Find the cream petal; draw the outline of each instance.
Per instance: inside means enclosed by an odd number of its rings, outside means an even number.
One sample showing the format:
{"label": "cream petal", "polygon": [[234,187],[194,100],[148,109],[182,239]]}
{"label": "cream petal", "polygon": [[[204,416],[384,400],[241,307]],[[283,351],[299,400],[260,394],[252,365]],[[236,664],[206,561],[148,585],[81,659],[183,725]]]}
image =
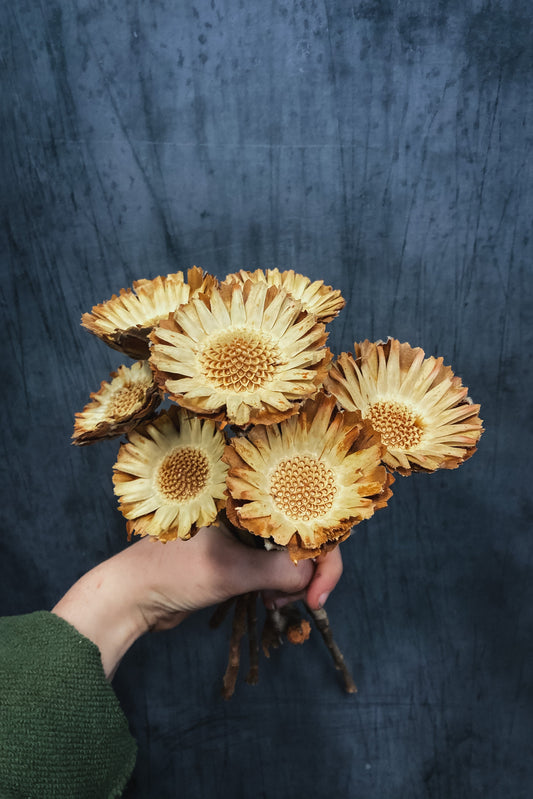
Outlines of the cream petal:
{"label": "cream petal", "polygon": [[202,327],[194,306],[194,305],[189,304],[177,310],[175,314],[175,319],[178,325],[184,330],[187,335],[193,342],[198,343],[198,342],[202,336]]}
{"label": "cream petal", "polygon": [[245,326],[247,321],[246,316],[246,312],[242,292],[236,289],[232,291],[230,311],[231,321],[232,326]]}
{"label": "cream petal", "polygon": [[219,293],[217,292],[213,292],[211,298],[211,311],[218,323],[219,329],[225,330],[231,326],[231,319],[230,314]]}
{"label": "cream petal", "polygon": [[210,334],[220,330],[220,325],[217,319],[211,311],[206,306],[204,302],[198,299],[193,300],[195,310],[202,327],[206,334]]}
{"label": "cream petal", "polygon": [[243,507],[239,509],[239,514],[242,520],[268,516],[270,512],[272,505],[271,501],[266,500],[266,501],[255,500],[248,503]]}

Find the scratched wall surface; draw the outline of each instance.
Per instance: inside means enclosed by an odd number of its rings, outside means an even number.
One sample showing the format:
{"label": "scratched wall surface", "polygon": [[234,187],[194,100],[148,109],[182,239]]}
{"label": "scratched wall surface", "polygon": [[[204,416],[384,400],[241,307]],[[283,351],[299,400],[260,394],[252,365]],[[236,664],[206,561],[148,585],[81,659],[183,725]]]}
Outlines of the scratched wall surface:
{"label": "scratched wall surface", "polygon": [[145,638],[129,652],[114,682],[141,749],[127,797],[310,797],[527,799],[533,795],[531,501],[528,476],[531,416],[532,275],[531,254],[532,9],[529,0],[394,0],[164,2],[22,0],[3,6],[3,195],[6,221],[0,290],[4,333],[1,365],[3,532],[0,542],[0,595],[3,614],[49,607],[84,570],[127,544],[110,483],[117,443],[76,450],[69,445],[73,415],[121,359],[78,326],[81,314],[133,280],[199,265],[221,276],[240,267],[291,267],[342,289],[349,306],[330,329],[333,349],[349,349],[354,340],[398,337],[450,362],[481,404],[486,431],[477,454],[458,471],[396,480],[394,501],[343,545],[345,575],[328,603],[332,624],[360,687],[357,697],[346,697],[316,635],[302,648],[284,649],[263,663],[260,685],[240,685],[231,703],[219,699],[220,677],[225,667],[228,627],[211,634],[202,613],[176,631]]}

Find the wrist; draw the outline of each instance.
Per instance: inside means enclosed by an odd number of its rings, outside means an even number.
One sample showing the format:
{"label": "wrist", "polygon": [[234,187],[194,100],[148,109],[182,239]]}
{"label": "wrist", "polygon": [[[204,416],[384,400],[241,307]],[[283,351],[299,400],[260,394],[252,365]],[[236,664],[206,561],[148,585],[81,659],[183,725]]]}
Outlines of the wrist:
{"label": "wrist", "polygon": [[99,565],[83,576],[53,608],[52,612],[66,620],[99,648],[105,674],[108,679],[112,678],[123,656],[130,647],[150,626],[144,615],[139,591],[140,587],[133,574],[121,567],[119,555]]}

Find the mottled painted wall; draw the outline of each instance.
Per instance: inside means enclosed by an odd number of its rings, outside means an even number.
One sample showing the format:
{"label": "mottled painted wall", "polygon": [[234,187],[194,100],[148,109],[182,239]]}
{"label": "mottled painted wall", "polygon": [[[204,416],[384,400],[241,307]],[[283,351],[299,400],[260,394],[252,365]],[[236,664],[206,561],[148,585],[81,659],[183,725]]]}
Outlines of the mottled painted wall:
{"label": "mottled painted wall", "polygon": [[197,2],[20,0],[3,8],[2,41],[5,246],[0,294],[5,335],[1,365],[3,440],[4,531],[0,543],[0,592],[2,613],[48,608],[83,571],[126,544],[111,484],[116,443],[75,451],[69,445],[73,416],[121,358],[79,327],[80,314],[135,279],[199,265],[221,276],[240,267],[291,267],[341,288],[350,304],[331,329],[332,348],[349,349],[354,340],[395,335],[451,362],[482,406],[486,430],[477,455],[457,472],[396,481],[394,502],[344,544],[345,576],[327,607],[360,688],[356,698],[345,697],[317,637],[302,649],[284,650],[264,663],[259,687],[241,686],[228,705],[218,697],[228,631],[207,632],[207,615],[200,615],[175,632],[145,638],[127,656],[115,682],[141,749],[128,797],[297,797],[527,799],[533,794],[531,673],[532,621],[530,457],[532,306],[531,233],[532,8],[528,0],[405,1]]}

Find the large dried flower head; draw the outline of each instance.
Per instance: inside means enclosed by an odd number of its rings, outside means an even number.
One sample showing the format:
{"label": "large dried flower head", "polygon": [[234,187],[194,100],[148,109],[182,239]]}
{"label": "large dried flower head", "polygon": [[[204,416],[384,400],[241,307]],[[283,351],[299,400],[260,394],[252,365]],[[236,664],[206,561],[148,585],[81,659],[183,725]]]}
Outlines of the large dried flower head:
{"label": "large dried flower head", "polygon": [[307,277],[292,270],[280,271],[278,268],[265,270],[257,269],[253,271],[240,270],[239,272],[230,274],[225,279],[224,283],[239,282],[243,284],[248,280],[255,282],[265,282],[268,286],[273,285],[283,289],[292,297],[300,301],[304,310],[316,316],[318,321],[325,323],[332,321],[346,304],[339,290],[335,290],[330,286],[326,286],[322,280],[312,281]]}
{"label": "large dried flower head", "polygon": [[381,464],[382,446],[378,439],[360,419],[360,415],[337,411],[334,397],[321,394],[305,403],[299,414],[275,425],[254,427],[247,435],[232,437],[224,456],[230,467],[227,477],[229,495],[226,511],[233,524],[288,548],[293,561],[313,557],[332,548],[347,538],[354,525],[372,516],[376,508],[385,506],[391,494],[389,486],[393,478]]}
{"label": "large dried flower head", "polygon": [[342,407],[350,411],[359,411],[379,434],[386,450],[383,460],[389,468],[407,476],[413,471],[432,472],[439,468],[455,468],[472,455],[482,432],[482,422],[478,414],[480,406],[472,403],[459,377],[455,377],[450,367],[443,365],[443,358],[425,357],[423,350],[391,338],[386,343],[365,341],[355,345],[355,359],[350,353],[342,353],[333,366],[325,385],[337,398]]}
{"label": "large dried flower head", "polygon": [[162,398],[161,392],[153,380],[153,375],[146,361],[138,361],[130,367],[120,366],[116,372],[111,373],[111,382],[102,381],[99,391],[90,394],[90,401],[81,412],[75,413],[75,423],[72,438],[74,444],[79,446],[93,443],[98,440],[114,438],[128,432],[143,420],[153,415]]}
{"label": "large dried flower head", "polygon": [[324,326],[316,322],[316,318],[302,311],[300,303],[292,299],[282,289],[248,281],[242,286],[235,283],[212,290],[209,296],[196,298],[176,311],[173,317],[154,329],[151,335],[153,343],[150,360],[157,382],[180,405],[200,414],[243,426],[249,423],[273,423],[297,412],[301,400],[315,394],[323,381],[332,355],[324,345],[327,337]]}
{"label": "large dried flower head", "polygon": [[137,428],[129,434],[128,442],[121,446],[114,469],[113,478],[115,494],[120,497],[119,508],[127,520],[128,534],[148,535],[163,541],[190,538],[200,527],[214,522],[218,512],[224,505],[226,465],[222,460],[226,439],[211,420],[204,421],[175,407],[161,413],[151,422]]}
{"label": "large dried flower head", "polygon": [[164,276],[159,276],[152,280],[139,280],[133,283],[133,289],[121,289],[119,295],[113,295],[110,300],[93,307],[91,312],[83,314],[81,324],[111,347],[135,358],[146,359],[149,355],[148,335],[152,329],[160,320],[165,319],[182,304],[188,302],[190,297],[211,289],[217,282],[215,278],[194,267],[188,271],[187,283],[182,271]]}

